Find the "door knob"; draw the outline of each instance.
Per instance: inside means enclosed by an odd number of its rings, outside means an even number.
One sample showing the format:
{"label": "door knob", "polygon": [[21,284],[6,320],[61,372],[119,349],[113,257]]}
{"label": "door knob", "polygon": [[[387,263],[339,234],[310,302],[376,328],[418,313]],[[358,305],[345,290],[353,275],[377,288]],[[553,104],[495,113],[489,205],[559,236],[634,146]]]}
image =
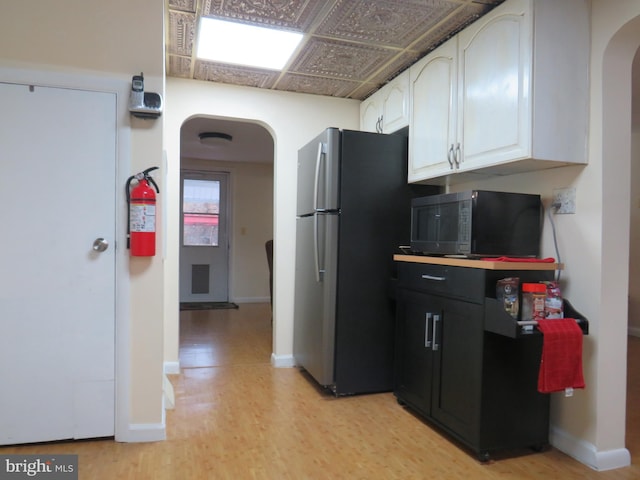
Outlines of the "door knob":
{"label": "door knob", "polygon": [[93,243],[93,250],[97,251],[98,252],[103,252],[107,249],[109,245],[108,241],[103,238],[97,238]]}

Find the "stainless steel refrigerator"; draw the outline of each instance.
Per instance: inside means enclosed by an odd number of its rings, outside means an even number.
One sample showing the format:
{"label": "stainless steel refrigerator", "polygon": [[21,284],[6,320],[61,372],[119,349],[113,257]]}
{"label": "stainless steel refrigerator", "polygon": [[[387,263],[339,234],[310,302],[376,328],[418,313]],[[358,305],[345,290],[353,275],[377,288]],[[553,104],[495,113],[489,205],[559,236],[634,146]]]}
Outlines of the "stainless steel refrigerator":
{"label": "stainless steel refrigerator", "polygon": [[387,135],[329,128],[299,150],[298,161],[294,314],[294,355],[296,364],[304,369],[321,385],[338,395],[391,391],[393,384],[394,329],[395,306],[389,287],[396,273],[393,258],[398,246],[409,244],[410,200],[412,196],[439,192],[438,187],[422,187],[420,192],[407,184],[407,137],[400,135]]}

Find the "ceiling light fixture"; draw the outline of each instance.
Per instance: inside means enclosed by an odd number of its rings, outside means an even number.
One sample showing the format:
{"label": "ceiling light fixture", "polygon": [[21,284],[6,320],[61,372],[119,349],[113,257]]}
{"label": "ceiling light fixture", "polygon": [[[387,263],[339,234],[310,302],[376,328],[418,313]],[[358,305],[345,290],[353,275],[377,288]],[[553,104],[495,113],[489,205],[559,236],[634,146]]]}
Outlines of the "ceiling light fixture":
{"label": "ceiling light fixture", "polygon": [[223,145],[232,142],[233,138],[232,135],[220,132],[203,132],[198,135],[201,143],[207,145]]}
{"label": "ceiling light fixture", "polygon": [[201,59],[224,63],[257,67],[266,69],[281,70],[286,64],[303,38],[303,34],[295,32],[254,26],[235,22],[224,21],[208,17],[201,17],[198,37],[197,56]]}

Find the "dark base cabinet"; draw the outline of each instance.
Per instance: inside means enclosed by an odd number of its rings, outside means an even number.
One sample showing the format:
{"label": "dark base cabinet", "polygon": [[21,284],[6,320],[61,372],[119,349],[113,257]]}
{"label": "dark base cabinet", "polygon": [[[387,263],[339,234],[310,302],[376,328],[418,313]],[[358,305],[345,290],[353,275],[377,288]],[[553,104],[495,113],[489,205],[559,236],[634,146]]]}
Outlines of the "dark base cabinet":
{"label": "dark base cabinet", "polygon": [[[537,392],[537,382],[543,336],[536,331],[513,338],[489,331],[485,327],[486,316],[495,309],[495,283],[500,278],[518,276],[523,281],[552,280],[553,271],[495,271],[475,268],[399,262],[398,272],[395,380],[394,391],[399,403],[407,406],[469,448],[483,461],[488,460],[492,451],[526,448],[542,449],[548,444],[549,414],[549,396]],[[505,312],[505,321],[516,323]],[[493,309],[487,309],[488,302]]]}

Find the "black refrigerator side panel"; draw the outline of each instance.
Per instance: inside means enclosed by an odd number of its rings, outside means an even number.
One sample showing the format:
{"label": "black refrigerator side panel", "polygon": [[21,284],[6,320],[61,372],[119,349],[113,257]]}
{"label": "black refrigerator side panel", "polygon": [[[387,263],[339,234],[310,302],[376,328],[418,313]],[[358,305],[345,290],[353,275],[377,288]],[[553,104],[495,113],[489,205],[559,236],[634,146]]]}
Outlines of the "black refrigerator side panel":
{"label": "black refrigerator side panel", "polygon": [[407,184],[407,138],[400,136],[351,131],[343,131],[341,145],[340,190],[340,220],[338,246],[338,259],[335,362],[336,394],[391,391],[393,386],[394,335],[395,327],[395,304],[389,293],[391,279],[395,274],[395,263],[392,258],[399,245],[407,244],[409,238],[411,189]]}

